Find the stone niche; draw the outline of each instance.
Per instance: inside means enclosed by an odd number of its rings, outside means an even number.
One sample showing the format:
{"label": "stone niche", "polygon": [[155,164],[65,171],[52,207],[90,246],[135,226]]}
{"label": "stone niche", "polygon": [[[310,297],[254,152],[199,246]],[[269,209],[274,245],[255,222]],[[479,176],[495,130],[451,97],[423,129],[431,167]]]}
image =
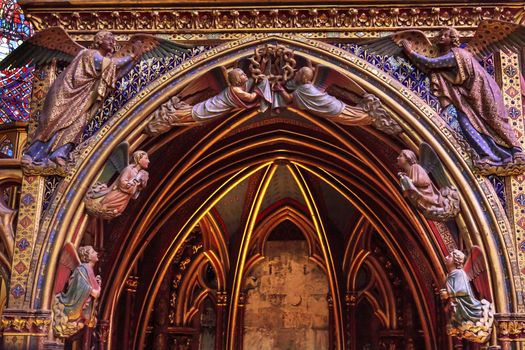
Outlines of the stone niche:
{"label": "stone niche", "polygon": [[251,270],[246,284],[247,294],[245,310],[243,333],[243,349],[272,350],[284,350],[293,349],[316,350],[328,349],[328,331],[329,325],[327,296],[328,290],[327,277],[320,267],[308,259],[307,243],[303,240],[283,241],[266,241],[266,258]]}

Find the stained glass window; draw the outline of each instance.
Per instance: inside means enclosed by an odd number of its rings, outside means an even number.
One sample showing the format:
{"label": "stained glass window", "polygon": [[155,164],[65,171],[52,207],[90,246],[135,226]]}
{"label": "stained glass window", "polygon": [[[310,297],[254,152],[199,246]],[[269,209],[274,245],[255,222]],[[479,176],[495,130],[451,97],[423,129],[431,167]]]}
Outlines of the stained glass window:
{"label": "stained glass window", "polygon": [[[0,72],[0,124],[6,123],[12,121],[27,121],[29,117],[29,102],[31,91],[32,68],[24,67],[16,69]],[[25,17],[18,3],[14,0],[0,0],[0,60],[1,60],[28,38],[32,35],[32,29],[30,24]]]}

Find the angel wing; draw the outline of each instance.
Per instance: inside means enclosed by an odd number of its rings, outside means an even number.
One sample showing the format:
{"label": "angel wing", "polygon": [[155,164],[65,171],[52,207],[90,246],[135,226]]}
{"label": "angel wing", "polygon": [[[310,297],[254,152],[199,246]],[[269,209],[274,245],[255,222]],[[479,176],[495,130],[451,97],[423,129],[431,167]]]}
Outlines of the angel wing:
{"label": "angel wing", "polygon": [[468,44],[467,48],[476,58],[481,59],[493,52],[499,50],[516,51],[525,45],[525,26],[508,22],[496,20],[485,20],[480,23],[473,38]]}
{"label": "angel wing", "polygon": [[106,162],[102,171],[96,181],[96,182],[108,184],[108,186],[115,179],[116,175],[120,174],[125,167],[129,165],[129,146],[128,142],[123,142],[117,146],[117,147],[111,154]]}
{"label": "angel wing", "polygon": [[65,30],[59,27],[52,27],[37,33],[23,43],[12,52],[5,59],[0,62],[0,70],[21,67],[29,64],[38,65],[49,63],[54,59],[60,62],[69,63],[84,47],[78,44],[67,34]]}
{"label": "angel wing", "polygon": [[379,55],[399,56],[403,56],[403,49],[400,44],[401,40],[409,41],[413,50],[419,54],[429,57],[435,57],[438,55],[439,51],[436,45],[431,42],[422,31],[416,30],[405,30],[381,38],[368,41],[362,43],[363,48]]}
{"label": "angel wing", "polygon": [[73,270],[78,267],[81,263],[80,259],[77,253],[75,248],[71,242],[67,242],[64,246],[62,250],[57,271],[57,275],[55,281],[54,290],[54,294],[62,292]]}
{"label": "angel wing", "polygon": [[419,153],[419,162],[422,167],[428,172],[426,173],[431,173],[433,177],[436,181],[439,188],[451,185],[447,177],[442,164],[439,158],[432,148],[429,144],[423,142],[420,144]]}
{"label": "angel wing", "polygon": [[491,297],[490,288],[486,266],[486,263],[481,248],[478,246],[473,246],[470,254],[463,268],[467,274],[470,280],[474,285],[475,289],[481,298],[488,300],[490,302],[492,302]]}
{"label": "angel wing", "polygon": [[227,71],[225,67],[220,66],[210,70],[191,82],[186,86],[182,90],[178,95],[181,100],[191,105],[195,104],[220,93],[224,89],[229,86],[227,76]]}
{"label": "angel wing", "polygon": [[176,54],[182,54],[187,52],[190,46],[179,44],[169,40],[158,38],[154,36],[145,34],[138,34],[132,36],[127,43],[122,46],[112,57],[119,58],[131,55],[133,52],[133,47],[135,43],[140,42],[140,50],[137,56],[137,60],[147,59],[155,57],[160,58]]}
{"label": "angel wing", "polygon": [[362,87],[358,85],[355,81],[331,68],[320,64],[315,67],[315,74],[314,78],[313,83],[317,88],[324,92],[334,85],[345,90],[352,92],[362,97],[366,92]]}

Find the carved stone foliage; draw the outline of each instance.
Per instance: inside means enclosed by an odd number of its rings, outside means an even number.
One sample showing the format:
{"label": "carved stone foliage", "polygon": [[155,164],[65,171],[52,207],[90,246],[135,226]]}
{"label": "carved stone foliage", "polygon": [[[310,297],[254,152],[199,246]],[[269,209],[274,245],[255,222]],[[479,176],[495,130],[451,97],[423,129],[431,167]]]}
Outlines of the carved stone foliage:
{"label": "carved stone foliage", "polygon": [[51,311],[36,311],[33,313],[20,310],[8,310],[2,315],[1,326],[2,333],[23,333],[44,334],[48,334],[51,321]]}
{"label": "carved stone foliage", "polygon": [[512,340],[525,339],[525,319],[523,315],[509,314],[497,314],[496,316],[497,334],[499,339]]}
{"label": "carved stone foliage", "polygon": [[263,31],[268,29],[290,31],[334,30],[347,32],[352,28],[362,36],[371,35],[366,30],[383,29],[396,29],[404,27],[454,26],[469,27],[476,26],[483,18],[490,18],[511,21],[523,11],[518,6],[512,7],[481,6],[477,7],[412,7],[406,6],[394,8],[388,7],[337,7],[318,6],[307,8],[284,7],[276,8],[266,7],[252,8],[240,7],[205,9],[181,9],[157,8],[152,10],[131,8],[114,11],[103,9],[85,9],[81,8],[63,9],[53,11],[28,7],[25,11],[32,15],[32,22],[38,31],[53,26],[61,26],[69,31],[75,31],[85,40],[90,40],[93,34],[102,29],[119,31],[134,32],[174,33],[241,32]]}

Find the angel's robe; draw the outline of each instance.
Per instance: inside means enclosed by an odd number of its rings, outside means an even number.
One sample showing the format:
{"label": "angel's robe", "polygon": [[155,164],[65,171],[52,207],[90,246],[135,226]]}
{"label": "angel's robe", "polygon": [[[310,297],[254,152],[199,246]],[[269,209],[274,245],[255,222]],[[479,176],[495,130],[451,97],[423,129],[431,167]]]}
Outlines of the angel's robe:
{"label": "angel's robe", "polygon": [[305,110],[315,115],[332,119],[337,122],[349,125],[369,125],[372,121],[370,114],[357,106],[349,106],[338,99],[321,90],[311,83],[298,85],[292,94],[293,98],[293,104],[302,110]]}
{"label": "angel's robe", "polygon": [[105,97],[107,92],[114,88],[116,79],[116,65],[110,58],[104,57],[101,69],[97,69],[95,62],[95,55],[99,54],[97,50],[85,49],[80,52],[60,75],[54,81],[46,97],[36,133],[34,139],[46,142],[53,136],[57,135],[50,150],[51,152],[62,145],[69,143],[77,144],[90,116],[90,112],[95,103]]}
{"label": "angel's robe", "polygon": [[402,181],[402,186],[407,195],[412,197],[420,210],[428,210],[432,207],[439,207],[443,206],[443,198],[432,182],[425,169],[420,165],[416,163],[411,166],[407,173],[407,176],[410,182]]}
{"label": "angel's robe", "polygon": [[119,176],[111,186],[109,192],[104,197],[101,202],[103,209],[114,216],[122,214],[131,199],[132,198],[136,198],[141,190],[147,185],[149,174],[139,166],[132,164],[123,169]]}
{"label": "angel's robe", "polygon": [[470,284],[468,276],[463,269],[454,269],[448,273],[446,281],[446,288],[450,298],[450,303],[452,308],[451,321],[452,327],[456,328],[469,321],[475,324],[479,322],[487,323],[492,316],[490,313],[491,309],[491,304],[485,299],[480,300],[476,299]]}
{"label": "angel's robe", "polygon": [[496,82],[468,50],[460,48],[452,48],[448,54],[435,58],[430,58],[414,53],[409,54],[417,65],[431,72],[431,87],[434,93],[440,100],[441,106],[446,107],[452,104],[458,112],[458,120],[464,136],[472,147],[483,157],[487,157],[494,161],[502,161],[511,156],[508,148],[521,148],[517,139],[511,127],[500,89]]}
{"label": "angel's robe", "polygon": [[97,281],[92,266],[87,263],[82,263],[74,270],[69,280],[67,291],[56,295],[56,298],[59,304],[63,306],[63,314],[68,317],[69,322],[77,322],[90,325],[94,322],[94,299],[91,295],[93,290],[100,290],[100,286]]}
{"label": "angel's robe", "polygon": [[253,107],[257,104],[257,102],[253,103],[244,102],[235,92],[233,87],[228,87],[218,94],[202,102],[195,104],[192,109],[192,116],[195,121],[204,121],[219,117],[236,110],[245,109]]}

